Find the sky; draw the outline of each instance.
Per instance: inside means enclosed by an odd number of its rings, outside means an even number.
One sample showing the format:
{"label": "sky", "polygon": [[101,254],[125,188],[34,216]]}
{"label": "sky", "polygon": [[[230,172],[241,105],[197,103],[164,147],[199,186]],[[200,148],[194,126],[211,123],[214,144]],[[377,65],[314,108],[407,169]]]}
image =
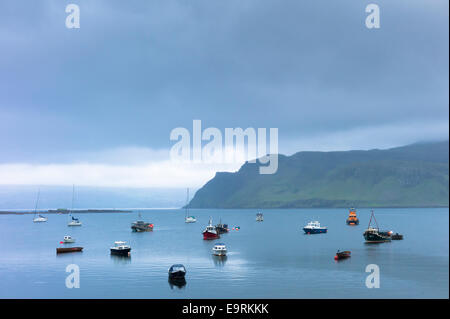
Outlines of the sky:
{"label": "sky", "polygon": [[[376,1],[380,8],[380,29],[368,29],[365,25],[367,1],[229,0],[190,0],[138,1],[102,0],[40,1],[6,0],[0,2],[0,185],[73,185],[124,187],[200,187],[219,171],[236,171],[242,163],[208,165],[172,163],[168,153],[174,142],[169,139],[171,130],[183,126],[192,131],[193,120],[201,119],[203,127],[230,128],[278,128],[279,152],[287,155],[304,150],[326,151],[393,147],[423,141],[449,139],[448,60],[448,1],[410,0]],[[80,29],[67,29],[65,6],[71,2],[80,7]]]}

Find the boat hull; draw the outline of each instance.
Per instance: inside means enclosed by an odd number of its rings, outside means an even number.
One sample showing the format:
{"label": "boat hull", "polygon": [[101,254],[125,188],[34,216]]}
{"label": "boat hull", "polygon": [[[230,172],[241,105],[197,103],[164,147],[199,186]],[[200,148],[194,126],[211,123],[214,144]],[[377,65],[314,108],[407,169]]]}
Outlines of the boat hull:
{"label": "boat hull", "polygon": [[83,224],[81,222],[77,223],[76,223],[70,222],[72,223],[68,223],[68,226],[80,226]]}
{"label": "boat hull", "polygon": [[70,247],[68,248],[56,248],[56,252],[57,254],[64,253],[77,252],[81,252],[83,249],[83,247]]}
{"label": "boat hull", "polygon": [[131,248],[121,249],[117,249],[111,248],[110,251],[111,251],[111,255],[126,256],[128,256],[130,254]]}
{"label": "boat hull", "polygon": [[306,235],[307,234],[314,234],[327,233],[327,228],[318,228],[314,229],[308,228],[303,228],[303,229]]}
{"label": "boat hull", "polygon": [[132,225],[131,227],[132,231],[137,232],[146,232],[153,231],[153,226],[149,224],[150,225]]}
{"label": "boat hull", "polygon": [[336,253],[335,259],[338,260],[345,259],[351,257],[351,252],[349,251],[342,251],[344,252],[340,252]]}
{"label": "boat hull", "polygon": [[379,234],[380,233],[368,232],[366,231],[363,235],[366,241],[366,243],[375,243],[390,242],[391,240],[391,238],[390,237]]}
{"label": "boat hull", "polygon": [[212,240],[220,238],[219,234],[206,231],[204,232],[203,233],[203,239],[206,240]]}
{"label": "boat hull", "polygon": [[359,225],[359,220],[348,220],[346,221],[347,225]]}

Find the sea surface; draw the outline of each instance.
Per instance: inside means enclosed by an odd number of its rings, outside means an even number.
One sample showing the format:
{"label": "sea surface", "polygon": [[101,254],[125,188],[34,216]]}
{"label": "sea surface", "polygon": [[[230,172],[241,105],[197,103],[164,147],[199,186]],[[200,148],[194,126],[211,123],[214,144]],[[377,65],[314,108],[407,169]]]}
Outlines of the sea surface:
{"label": "sea surface", "polygon": [[[365,244],[362,234],[369,221],[370,209],[359,209],[360,226],[346,226],[348,211],[344,209],[297,209],[263,210],[264,222],[255,222],[256,210],[191,210],[189,214],[197,216],[197,223],[184,224],[184,210],[139,210],[144,220],[155,224],[154,232],[133,233],[129,225],[138,218],[138,213],[98,213],[77,215],[84,224],[80,227],[67,227],[67,215],[48,214],[47,223],[32,223],[33,215],[0,215],[0,240],[3,247],[0,256],[0,298],[449,298],[449,209],[425,209],[376,209],[375,214],[381,229],[404,233],[404,240],[378,244]],[[229,226],[231,232],[214,241],[203,241],[201,232],[211,216],[216,224],[220,219]],[[179,287],[168,282],[167,271],[171,264],[182,263],[187,268],[186,285]],[[85,247],[83,252],[56,255],[55,251],[64,235],[70,235],[78,241],[73,245]],[[131,257],[127,258],[110,256],[109,248],[118,240],[128,241],[132,247]],[[66,267],[71,264],[79,265],[80,272],[80,288],[66,288]],[[380,271],[380,288],[367,288],[365,282],[370,273],[365,271],[368,264],[376,264]],[[328,227],[328,234],[305,235],[301,228],[313,219]],[[212,256],[211,249],[216,241],[227,244],[229,254],[225,259]],[[333,259],[337,249],[352,251],[352,258],[338,262]]]}

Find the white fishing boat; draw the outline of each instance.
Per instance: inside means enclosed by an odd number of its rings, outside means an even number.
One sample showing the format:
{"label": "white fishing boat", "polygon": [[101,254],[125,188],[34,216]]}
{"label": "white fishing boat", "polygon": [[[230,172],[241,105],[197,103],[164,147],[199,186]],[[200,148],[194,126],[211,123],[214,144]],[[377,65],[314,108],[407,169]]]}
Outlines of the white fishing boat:
{"label": "white fishing boat", "polygon": [[196,222],[196,218],[193,216],[189,216],[188,213],[189,197],[189,187],[187,190],[187,199],[185,213],[185,223],[194,223]]}
{"label": "white fishing boat", "polygon": [[226,256],[227,252],[227,249],[225,244],[221,243],[216,243],[212,249],[214,255],[217,256]]}
{"label": "white fishing boat", "polygon": [[75,241],[75,239],[68,235],[66,235],[65,237],[64,235],[64,238],[63,242],[66,243],[74,243]]}
{"label": "white fishing boat", "polygon": [[46,222],[47,220],[47,218],[39,214],[37,214],[38,201],[39,201],[40,194],[40,190],[38,190],[38,193],[36,202],[35,207],[35,211],[34,215],[33,222],[37,223],[40,222]]}
{"label": "white fishing boat", "polygon": [[132,246],[128,245],[125,241],[116,241],[114,244],[114,246],[110,248],[110,251],[112,255],[128,256],[130,255],[131,247]]}

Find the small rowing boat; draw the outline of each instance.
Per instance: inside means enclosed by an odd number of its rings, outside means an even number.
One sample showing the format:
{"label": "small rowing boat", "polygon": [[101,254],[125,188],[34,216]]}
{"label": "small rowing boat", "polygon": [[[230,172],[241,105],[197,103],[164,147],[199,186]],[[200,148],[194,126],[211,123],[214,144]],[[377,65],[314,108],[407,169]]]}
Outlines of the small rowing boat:
{"label": "small rowing boat", "polygon": [[334,258],[336,260],[338,260],[347,258],[351,257],[351,251],[340,251],[338,250]]}
{"label": "small rowing boat", "polygon": [[83,249],[83,247],[70,247],[68,248],[56,248],[56,252],[57,254],[62,253],[79,252],[81,252]]}

